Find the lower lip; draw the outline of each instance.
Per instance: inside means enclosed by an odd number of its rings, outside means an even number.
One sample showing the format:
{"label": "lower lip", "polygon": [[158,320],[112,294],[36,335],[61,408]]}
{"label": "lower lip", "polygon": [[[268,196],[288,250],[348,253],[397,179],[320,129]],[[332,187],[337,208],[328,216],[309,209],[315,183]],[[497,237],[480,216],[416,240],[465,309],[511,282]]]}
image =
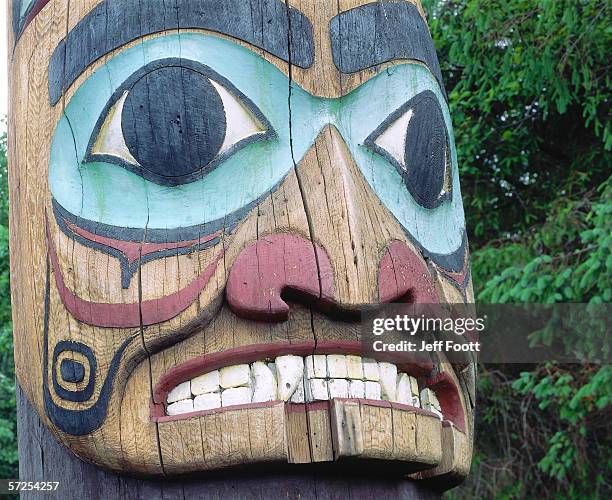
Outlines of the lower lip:
{"label": "lower lip", "polygon": [[322,410],[329,410],[334,401],[346,401],[357,402],[364,405],[407,410],[417,413],[438,418],[436,414],[428,410],[398,403],[381,400],[376,400],[361,398],[334,398],[333,400],[327,401],[319,401],[308,403],[291,403],[283,401],[274,401],[236,405],[208,410],[202,410],[176,415],[164,415],[163,405],[152,404],[151,413],[151,421],[160,423],[185,420],[202,416],[227,412],[245,410],[259,408],[271,408],[279,405],[283,405],[288,413],[319,411]]}
{"label": "lower lip", "polygon": [[[177,421],[220,412],[253,408],[272,407],[283,403],[287,411],[310,411],[329,408],[331,401],[307,403],[289,403],[278,401],[246,404],[169,416],[165,414],[164,404],[170,390],[179,384],[201,374],[231,365],[256,362],[254,361],[290,354],[301,356],[307,356],[311,354],[349,354],[360,355],[364,352],[362,343],[355,341],[321,341],[293,343],[286,342],[250,345],[199,356],[175,367],[164,374],[154,388],[151,406],[151,420],[157,422]],[[465,430],[465,420],[456,385],[447,374],[442,373],[427,382],[427,386],[442,394],[439,398],[443,408],[444,415],[461,430]],[[387,359],[396,364],[399,370],[415,377],[422,377],[431,373],[433,365],[430,359],[416,358],[399,362],[395,359]],[[426,410],[388,401],[370,400],[365,399],[357,401],[374,406],[404,408],[421,413],[435,415]],[[388,361],[378,357],[377,361]]]}

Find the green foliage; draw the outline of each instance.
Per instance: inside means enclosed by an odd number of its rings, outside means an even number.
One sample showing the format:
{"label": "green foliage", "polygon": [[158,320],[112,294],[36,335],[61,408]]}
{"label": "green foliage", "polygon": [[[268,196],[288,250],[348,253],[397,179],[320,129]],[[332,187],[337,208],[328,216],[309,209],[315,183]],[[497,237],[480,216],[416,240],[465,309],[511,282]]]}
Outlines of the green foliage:
{"label": "green foliage", "polygon": [[611,277],[612,273],[612,176],[596,190],[592,190],[576,198],[560,197],[550,205],[550,214],[537,231],[527,235],[526,239],[520,244],[514,243],[506,247],[489,245],[474,255],[474,268],[490,269],[493,262],[503,262],[503,272],[493,276],[484,286],[478,297],[481,302],[500,303],[518,302],[529,303],[578,302],[603,303],[609,302],[612,295]]}
{"label": "green foliage", "polygon": [[565,366],[550,363],[525,370],[519,366],[481,366],[478,390],[478,405],[476,447],[471,476],[466,483],[451,494],[452,498],[576,498],[593,499],[610,497],[610,472],[612,465],[610,457],[610,405],[612,401],[612,371],[609,366]]}
{"label": "green foliage", "polygon": [[[453,120],[472,255],[473,278],[479,303],[535,303],[580,302],[592,304],[609,303],[612,295],[612,198],[609,54],[612,40],[609,24],[612,3],[602,0],[424,0],[446,83]],[[477,442],[471,478],[450,496],[465,498],[496,497],[609,498],[612,494],[612,467],[610,425],[612,417],[612,366],[568,365],[550,363],[541,365],[481,366],[478,391]],[[583,352],[592,352],[596,328],[562,341]],[[558,340],[560,333],[554,325],[532,334],[532,340],[547,341]]]}
{"label": "green foliage", "polygon": [[18,477],[17,468],[16,416],[15,405],[15,385],[13,359],[13,348],[10,295],[8,245],[8,196],[7,173],[7,145],[6,134],[1,134],[0,139],[0,478],[14,478]]}
{"label": "green foliage", "polygon": [[464,196],[472,245],[479,248],[491,240],[524,232],[547,215],[551,203],[558,197],[573,196],[603,182],[609,175],[609,151],[612,147],[612,129],[609,118],[609,90],[610,86],[609,57],[612,35],[609,25],[612,4],[604,0],[424,0],[429,12],[429,22],[443,71],[453,117]]}
{"label": "green foliage", "polygon": [[[607,451],[587,443],[593,432],[592,416],[604,415],[606,409],[612,404],[612,368],[605,366],[599,368],[581,385],[574,374],[550,363],[541,368],[541,372],[523,372],[511,386],[520,394],[525,395],[533,394],[538,403],[538,409],[542,411],[553,411],[558,415],[560,427],[551,438],[547,452],[538,464],[541,470],[559,481],[563,481],[571,475],[581,475],[580,480],[590,481],[590,476],[585,474],[590,470],[589,463],[581,463],[587,460],[601,461],[605,464]],[[589,487],[605,485],[605,478],[595,475],[600,484],[588,484]],[[604,432],[609,420],[606,420],[600,430]]]}

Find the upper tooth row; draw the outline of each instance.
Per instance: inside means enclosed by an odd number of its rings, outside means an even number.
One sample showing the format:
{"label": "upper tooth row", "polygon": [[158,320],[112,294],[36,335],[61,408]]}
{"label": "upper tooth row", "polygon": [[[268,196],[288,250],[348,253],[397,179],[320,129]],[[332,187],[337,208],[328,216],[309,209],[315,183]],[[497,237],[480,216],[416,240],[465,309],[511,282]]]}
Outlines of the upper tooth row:
{"label": "upper tooth row", "polygon": [[426,387],[420,392],[415,378],[404,373],[398,373],[396,365],[351,355],[330,354],[326,355],[312,355],[305,358],[293,355],[278,356],[273,362],[258,361],[253,363],[229,366],[199,376],[178,385],[169,392],[167,399],[167,414],[172,415],[241,404],[279,400],[300,403],[336,398],[361,398],[391,401],[428,409],[441,416],[440,405],[434,392]]}

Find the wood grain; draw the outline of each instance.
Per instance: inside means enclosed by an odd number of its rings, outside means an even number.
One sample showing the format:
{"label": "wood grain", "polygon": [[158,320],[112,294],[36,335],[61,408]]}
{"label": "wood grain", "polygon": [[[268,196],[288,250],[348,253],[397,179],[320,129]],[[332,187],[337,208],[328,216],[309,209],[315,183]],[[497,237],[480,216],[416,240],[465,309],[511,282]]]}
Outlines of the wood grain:
{"label": "wood grain", "polygon": [[[323,497],[342,498],[348,496],[352,498],[397,498],[427,500],[441,497],[431,489],[413,480],[377,476],[365,478],[346,470],[334,472],[280,469],[272,470],[269,463],[264,470],[241,471],[232,475],[230,480],[225,476],[204,477],[200,474],[177,478],[149,479],[136,478],[104,471],[75,457],[69,450],[59,444],[40,419],[18,384],[17,386],[20,480],[25,481],[60,481],[58,491],[45,494],[45,498],[64,499],[68,496],[76,498],[125,499],[144,498],[153,500],[175,498],[215,499],[236,497],[248,499],[269,499],[272,492],[280,498],[299,499],[314,499]],[[20,496],[27,500],[41,497],[36,494],[25,492]]]}
{"label": "wood grain", "polygon": [[[314,468],[359,462],[362,473],[372,464],[396,463],[395,475],[430,469],[433,473],[417,476],[424,481],[438,475],[454,483],[467,474],[471,455],[471,413],[464,432],[441,424],[435,416],[386,403],[356,400],[310,403],[298,410],[281,402],[196,415],[183,419],[162,419],[165,402],[155,390],[166,373],[191,360],[232,349],[254,349],[259,345],[327,345],[360,339],[359,309],[364,305],[419,295],[431,300],[474,300],[470,281],[451,282],[381,202],[357,162],[341,130],[328,123],[319,130],[300,159],[293,144],[302,131],[296,128],[295,84],[319,105],[332,106],[328,100],[346,95],[403,58],[342,73],[335,58],[329,24],[339,13],[371,3],[365,0],[316,1],[308,0],[224,1],[221,8],[211,1],[177,2],[178,9],[161,24],[153,2],[106,0],[49,0],[29,22],[17,41],[11,36],[9,133],[11,266],[16,372],[24,396],[20,399],[22,478],[84,477],[82,492],[99,491],[100,498],[167,497],[190,494],[243,493],[248,497],[263,497],[272,483],[235,473],[236,466],[302,465]],[[49,170],[54,161],[74,163],[80,172],[93,166],[81,154],[80,116],[89,115],[87,97],[77,91],[96,72],[108,73],[99,90],[105,98],[123,82],[113,82],[108,63],[130,48],[142,59],[143,68],[156,56],[147,49],[147,41],[202,33],[234,44],[273,64],[287,81],[289,99],[280,103],[262,80],[257,91],[284,111],[280,127],[288,133],[287,173],[254,201],[216,221],[176,228],[118,227],[111,230],[97,221],[85,221],[79,212],[64,221],[53,203]],[[176,66],[138,80],[127,102],[136,112],[122,124],[131,156],[157,174],[139,176],[146,193],[142,209],[148,221],[154,197],[175,196],[177,210],[183,201],[173,189],[200,181],[215,169],[204,169],[219,152],[227,127],[212,132],[224,111],[211,83]],[[309,472],[303,477],[275,474],[278,494],[310,496],[314,487],[335,494],[352,490],[355,496],[387,493],[426,496],[420,487],[399,480],[317,479]],[[202,480],[163,483],[128,479],[92,469],[57,448],[40,422],[51,429],[54,437],[82,459],[115,472],[164,477],[224,469],[236,480],[233,493],[223,480],[209,480],[210,492],[202,493]],[[452,379],[468,396],[460,396],[462,406],[471,410],[475,401],[473,371]],[[58,161],[51,141],[59,125],[66,126],[71,142]],[[269,175],[254,160],[245,162],[244,175]],[[423,176],[415,180],[425,192],[441,179]],[[164,123],[172,128],[172,138],[156,144]],[[390,294],[381,286],[381,261],[386,264]],[[160,118],[159,124],[140,115],[141,105]],[[195,174],[182,182],[161,182],[159,178]],[[104,202],[101,187],[81,182]],[[75,400],[92,382],[93,388],[84,401]],[[411,258],[398,257],[394,244],[400,245]],[[273,133],[263,148],[273,154]],[[177,115],[185,127],[166,124]],[[253,19],[235,14],[253,8]],[[182,240],[175,235],[188,228],[191,236]],[[32,402],[42,421],[33,414],[25,398]],[[416,270],[427,279],[416,286]],[[182,91],[172,86],[183,78]],[[80,114],[68,111],[80,104]],[[205,142],[196,134],[208,132]],[[131,176],[139,167],[122,172]]]}

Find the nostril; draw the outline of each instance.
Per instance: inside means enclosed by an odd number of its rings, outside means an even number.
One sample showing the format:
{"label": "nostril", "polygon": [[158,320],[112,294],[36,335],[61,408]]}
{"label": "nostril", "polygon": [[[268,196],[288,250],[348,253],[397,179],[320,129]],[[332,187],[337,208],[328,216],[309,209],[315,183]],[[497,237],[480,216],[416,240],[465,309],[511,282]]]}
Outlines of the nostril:
{"label": "nostril", "polygon": [[231,269],[226,288],[226,295],[229,305],[235,314],[244,318],[263,321],[286,321],[289,309],[285,298],[314,305],[332,303],[334,294],[333,274],[328,256],[322,248],[299,236],[288,234],[277,234],[268,236],[251,244],[241,251]]}

